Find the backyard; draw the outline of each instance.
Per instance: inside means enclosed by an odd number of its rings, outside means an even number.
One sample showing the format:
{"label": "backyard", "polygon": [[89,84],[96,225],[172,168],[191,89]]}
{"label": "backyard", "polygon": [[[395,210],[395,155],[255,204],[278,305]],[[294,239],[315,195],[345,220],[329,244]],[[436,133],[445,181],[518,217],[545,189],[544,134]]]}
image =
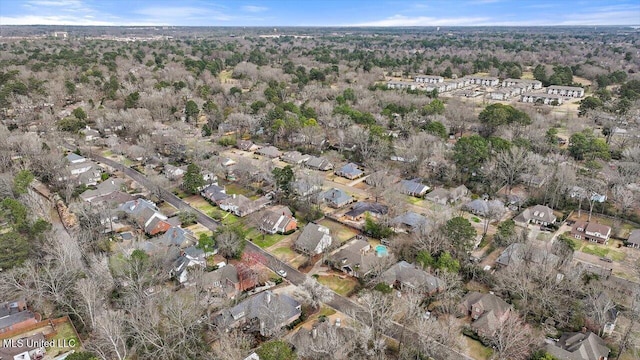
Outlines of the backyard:
{"label": "backyard", "polygon": [[357,235],[359,232],[352,228],[348,227],[330,219],[323,219],[317,223],[326,227],[330,229],[330,232],[332,236],[339,244],[343,243]]}
{"label": "backyard", "polygon": [[57,356],[64,353],[68,352],[74,349],[79,349],[81,345],[76,333],[72,325],[68,320],[66,322],[56,325],[56,335],[51,338],[47,339],[49,341],[54,340],[57,346],[49,347],[47,349],[47,355]]}

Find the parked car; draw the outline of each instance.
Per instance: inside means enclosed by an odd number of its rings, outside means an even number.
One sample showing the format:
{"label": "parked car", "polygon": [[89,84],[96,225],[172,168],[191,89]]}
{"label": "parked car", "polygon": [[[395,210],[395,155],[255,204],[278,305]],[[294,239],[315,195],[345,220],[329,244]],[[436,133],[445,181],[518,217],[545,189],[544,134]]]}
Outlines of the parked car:
{"label": "parked car", "polygon": [[606,262],[611,263],[613,262],[612,259],[607,258],[605,257],[601,257],[600,260]]}
{"label": "parked car", "polygon": [[288,277],[287,276],[287,272],[285,270],[281,269],[277,271],[277,274],[284,278]]}

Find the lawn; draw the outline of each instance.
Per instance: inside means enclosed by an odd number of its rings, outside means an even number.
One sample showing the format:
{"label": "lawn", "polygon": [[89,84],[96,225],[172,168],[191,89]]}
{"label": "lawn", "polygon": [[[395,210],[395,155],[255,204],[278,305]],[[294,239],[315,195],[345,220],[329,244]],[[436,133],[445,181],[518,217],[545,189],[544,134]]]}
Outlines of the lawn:
{"label": "lawn", "polygon": [[336,275],[320,275],[318,278],[318,282],[328,287],[337,293],[341,295],[346,296],[350,295],[354,290],[358,284],[358,282],[356,279],[346,276],[342,278]]}
{"label": "lawn", "polygon": [[584,245],[581,250],[583,252],[588,254],[595,255],[601,257],[606,257],[611,259],[615,261],[622,261],[625,257],[625,253],[621,252],[611,249],[603,245],[589,244],[591,245]]}
{"label": "lawn", "polygon": [[484,346],[478,341],[470,338],[466,336],[463,336],[466,342],[465,348],[467,349],[466,353],[476,360],[486,360],[490,359],[493,354],[493,350]]}
{"label": "lawn", "polygon": [[[48,355],[56,356],[70,351],[73,349],[79,350],[80,346],[80,342],[72,326],[69,322],[65,322],[56,326],[56,335],[47,341],[55,340],[57,345],[65,345],[62,340],[66,340],[67,346],[65,347],[61,346],[49,347],[48,346],[46,350]],[[61,343],[57,343],[59,341]]]}
{"label": "lawn", "polygon": [[340,244],[352,238],[358,234],[357,230],[354,229],[341,224],[335,221],[328,219],[324,219],[317,223],[330,229],[331,234],[334,239],[336,239]]}
{"label": "lawn", "polygon": [[411,196],[406,196],[407,202],[408,202],[414,205],[418,205],[422,200],[423,199]]}
{"label": "lawn", "polygon": [[228,183],[226,184],[225,185],[226,193],[229,194],[238,194],[243,195],[247,197],[253,196],[254,195],[251,191],[247,189],[242,187],[235,183]]}
{"label": "lawn", "polygon": [[551,239],[552,235],[553,234],[542,232],[541,232],[537,235],[536,239],[540,241],[548,241]]}
{"label": "lawn", "polygon": [[183,199],[185,201],[192,206],[205,213],[209,213],[211,211],[215,209],[216,208],[212,205],[206,200],[199,195],[193,195]]}
{"label": "lawn", "polygon": [[296,256],[297,255],[291,248],[286,246],[282,246],[272,250],[273,251],[270,252],[279,257],[278,255],[282,255],[282,257],[287,258],[292,258]]}
{"label": "lawn", "polygon": [[103,157],[111,157],[113,154],[114,153],[110,150],[105,150],[102,154]]}
{"label": "lawn", "polygon": [[246,238],[251,240],[257,245],[263,249],[270,247],[282,240],[287,236],[279,234],[265,234],[261,233],[258,229],[253,228],[247,233]]}

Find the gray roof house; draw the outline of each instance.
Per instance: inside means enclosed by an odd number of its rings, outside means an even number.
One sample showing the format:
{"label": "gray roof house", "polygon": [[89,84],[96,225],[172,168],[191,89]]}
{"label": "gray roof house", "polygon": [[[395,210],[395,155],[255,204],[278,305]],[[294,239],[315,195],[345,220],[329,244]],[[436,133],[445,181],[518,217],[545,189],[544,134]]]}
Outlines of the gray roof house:
{"label": "gray roof house", "polygon": [[627,246],[630,247],[640,249],[640,229],[636,229],[631,232],[627,241]]}
{"label": "gray roof house", "polygon": [[556,217],[552,209],[546,206],[542,205],[536,205],[526,209],[520,214],[513,219],[518,225],[525,226],[532,223],[546,226],[555,223]]}
{"label": "gray roof house", "polygon": [[234,298],[240,290],[240,283],[237,269],[233,264],[228,264],[213,271],[207,272],[203,275],[203,281],[205,288],[209,291],[220,291],[227,295],[230,298]]}
{"label": "gray roof house", "polygon": [[449,202],[450,193],[447,189],[441,188],[437,188],[430,192],[431,193],[426,194],[425,199],[433,202],[438,204],[445,205]]}
{"label": "gray roof house", "polygon": [[90,202],[94,199],[98,197],[105,196],[117,191],[124,189],[125,185],[125,180],[117,178],[109,178],[97,185],[95,190],[88,190],[82,193],[80,196],[84,201]]}
{"label": "gray roof house", "polygon": [[256,153],[270,158],[276,158],[281,157],[282,153],[279,149],[274,146],[266,146],[256,150]]}
{"label": "gray roof house", "polygon": [[313,169],[324,171],[332,170],[333,168],[333,164],[328,160],[324,157],[320,157],[310,156],[308,160],[305,163],[306,166]]}
{"label": "gray roof house", "polygon": [[369,202],[358,202],[354,204],[351,210],[350,210],[344,214],[346,217],[353,221],[358,221],[363,219],[366,214],[369,214],[374,217],[378,217],[387,214],[388,210],[387,206],[379,203]]}
{"label": "gray roof house", "polygon": [[381,280],[389,286],[397,286],[401,289],[405,289],[416,290],[427,293],[434,293],[440,290],[442,286],[441,280],[418,267],[405,261],[400,261],[384,272],[381,276]]}
{"label": "gray roof house", "polygon": [[0,347],[0,359],[14,360],[35,359],[43,359],[46,352],[44,345],[47,341],[47,340],[42,332],[33,335],[20,337],[19,339],[15,340],[15,346],[7,346]]}
{"label": "gray roof house", "polygon": [[391,222],[394,226],[394,230],[399,231],[405,231],[409,232],[413,231],[422,227],[428,226],[429,222],[427,218],[420,214],[413,212],[409,211],[392,219]]}
{"label": "gray roof house", "polygon": [[217,204],[226,199],[230,196],[226,194],[226,190],[224,188],[217,185],[210,185],[201,190],[201,195],[205,198],[216,204]]}
{"label": "gray roof house", "polygon": [[88,160],[86,158],[81,156],[77,154],[72,152],[73,153],[69,153],[65,158],[70,164],[75,164],[85,162]]}
{"label": "gray roof house", "polygon": [[374,264],[379,261],[374,251],[371,251],[371,246],[366,240],[355,239],[350,242],[341,248],[335,251],[329,256],[328,261],[333,267],[346,273],[352,276],[360,278],[366,276],[371,271]]}
{"label": "gray roof house", "polygon": [[464,206],[466,210],[476,215],[482,216],[486,216],[492,211],[499,211],[501,216],[506,210],[504,203],[500,200],[488,200],[476,199],[468,203]]}
{"label": "gray roof house", "polygon": [[569,333],[563,334],[555,344],[547,344],[545,348],[547,353],[560,360],[606,360],[610,351],[603,339],[591,332],[582,333],[581,331],[576,333]]}
{"label": "gray roof house", "polygon": [[337,188],[333,188],[323,192],[319,196],[319,200],[324,202],[331,207],[336,208],[340,208],[351,203],[354,199],[349,195],[345,192]]}
{"label": "gray roof house", "polygon": [[223,210],[230,212],[237,216],[243,217],[255,212],[267,206],[271,201],[271,200],[264,196],[256,200],[252,200],[242,195],[233,194],[229,197],[219,202],[218,206]]}
{"label": "gray roof house", "polygon": [[429,189],[429,186],[424,185],[420,183],[416,178],[412,180],[401,180],[400,183],[401,186],[400,191],[404,194],[416,197],[420,197],[424,196]]}
{"label": "gray roof house", "polygon": [[162,235],[157,241],[165,246],[176,246],[183,249],[193,245],[197,244],[197,240],[191,231],[178,227],[173,226]]}
{"label": "gray roof house", "polygon": [[144,229],[147,234],[152,235],[167,231],[171,226],[167,221],[167,217],[159,211],[155,204],[145,199],[136,199],[125,203],[120,206],[119,210],[123,211],[127,214],[137,223],[139,227]]}
{"label": "gray roof house", "polygon": [[312,255],[321,254],[332,245],[332,239],[329,228],[313,223],[308,223],[304,228],[296,240],[294,244],[295,249],[305,254]]}
{"label": "gray roof house", "polygon": [[359,169],[357,165],[353,163],[349,163],[336,170],[335,173],[337,175],[352,180],[361,177],[364,173],[363,171]]}
{"label": "gray roof house", "polygon": [[263,336],[270,336],[281,328],[291,323],[300,317],[301,313],[301,304],[291,297],[285,294],[276,294],[267,290],[248,298],[232,308],[223,310],[213,321],[222,328],[228,329],[240,326],[246,324],[250,326],[255,325],[252,330],[258,331]]}
{"label": "gray roof house", "polygon": [[477,292],[470,292],[464,299],[458,308],[466,315],[470,315],[473,321],[471,327],[475,331],[481,336],[489,336],[497,330],[510,314],[511,310],[511,306],[502,299],[491,293],[485,294]]}
{"label": "gray roof house", "polygon": [[301,153],[297,151],[290,151],[283,154],[282,153],[281,160],[284,162],[292,164],[301,164],[307,161],[310,157],[310,155],[306,155]]}
{"label": "gray roof house", "polygon": [[240,150],[252,152],[259,149],[260,147],[252,142],[248,140],[240,140],[237,142],[237,146]]}
{"label": "gray roof house", "polygon": [[315,194],[319,193],[322,189],[321,185],[316,184],[311,181],[307,179],[298,179],[291,184],[294,193],[299,196],[306,197]]}

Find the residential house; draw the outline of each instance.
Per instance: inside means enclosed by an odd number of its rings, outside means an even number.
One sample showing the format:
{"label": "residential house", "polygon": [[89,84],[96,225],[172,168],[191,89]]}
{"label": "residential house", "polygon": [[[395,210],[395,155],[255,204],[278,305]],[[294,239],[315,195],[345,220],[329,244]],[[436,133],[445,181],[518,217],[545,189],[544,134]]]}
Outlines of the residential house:
{"label": "residential house", "polygon": [[352,180],[356,179],[362,176],[363,176],[364,172],[363,171],[359,169],[357,165],[353,163],[348,163],[335,172],[336,175]]}
{"label": "residential house", "polygon": [[442,188],[437,188],[430,192],[431,193],[426,194],[425,199],[433,202],[438,204],[445,205],[449,202],[450,194],[449,190]]}
{"label": "residential house", "polygon": [[502,215],[506,210],[505,206],[503,202],[499,200],[488,200],[476,199],[464,205],[465,209],[474,214],[480,216],[485,217],[489,215]]}
{"label": "residential house", "polygon": [[103,204],[110,208],[116,208],[122,204],[136,199],[136,197],[125,192],[119,191],[115,191],[106,195],[98,196],[94,198],[89,201],[91,204],[95,204],[99,205]]}
{"label": "residential house", "polygon": [[334,208],[340,208],[345,206],[353,202],[355,200],[345,192],[337,188],[333,188],[323,192],[319,196],[319,200]]}
{"label": "residential house", "polygon": [[75,153],[69,153],[65,158],[69,164],[74,164],[83,163],[87,162],[87,159]]}
{"label": "residential house", "polygon": [[464,299],[460,306],[460,310],[466,315],[470,315],[472,319],[471,328],[476,331],[480,337],[491,336],[502,324],[508,317],[511,311],[511,306],[503,300],[492,293],[485,294],[477,292],[470,292]]}
{"label": "residential house", "polygon": [[34,313],[28,310],[25,298],[13,301],[0,303],[0,334],[10,331],[25,328],[40,321],[41,317],[38,313]]}
{"label": "residential house", "polygon": [[297,151],[290,151],[283,154],[282,153],[281,160],[284,162],[291,164],[302,164],[309,160],[310,156],[311,155],[306,155],[301,153]]}
{"label": "residential house", "polygon": [[559,95],[565,97],[580,98],[584,96],[584,89],[580,87],[563,86],[554,85],[547,87],[546,92],[548,94]]}
{"label": "residential house", "polygon": [[412,180],[400,180],[400,187],[401,185],[400,191],[404,194],[416,197],[420,197],[424,196],[429,189],[429,186],[424,185],[420,183],[416,178]]}
{"label": "residential house", "polygon": [[519,177],[521,182],[530,187],[532,187],[541,188],[546,182],[547,179],[546,176],[540,176],[533,174],[526,173],[522,173]]}
{"label": "residential house", "polygon": [[551,225],[555,223],[557,218],[553,212],[553,210],[546,206],[542,205],[536,205],[526,209],[520,214],[514,218],[515,223],[521,226],[526,226],[531,223],[540,225],[547,226]]}
{"label": "residential house", "polygon": [[591,242],[595,242],[603,244],[607,243],[611,234],[611,227],[594,222],[576,221],[572,227],[571,234],[574,238],[587,240]]}
{"label": "residential house", "polygon": [[259,149],[261,147],[248,140],[239,140],[237,143],[237,147],[241,150],[251,152],[253,152]]}
{"label": "residential house", "polygon": [[229,198],[229,195],[226,194],[226,190],[224,188],[217,185],[210,185],[206,187],[201,191],[201,196],[208,200],[217,205],[222,201]]}
{"label": "residential house", "polygon": [[170,180],[175,180],[179,179],[183,177],[187,170],[187,166],[177,167],[170,164],[165,164],[163,172],[166,178]]}
{"label": "residential house", "polygon": [[301,313],[301,304],[291,297],[283,293],[276,294],[269,290],[266,290],[248,298],[232,308],[228,308],[222,311],[213,321],[221,328],[228,329],[244,326],[257,331],[263,336],[270,336],[281,328],[292,323],[300,317]]}
{"label": "residential house", "polygon": [[175,246],[179,248],[184,249],[188,247],[196,245],[198,241],[192,232],[189,230],[174,226],[173,226],[158,238],[158,243],[168,247],[171,246]]}
{"label": "residential house", "polygon": [[343,247],[331,253],[327,261],[333,267],[355,277],[360,278],[364,277],[369,274],[373,267],[379,260],[374,251],[372,251],[371,246],[366,240],[354,239]]}
{"label": "residential house", "polygon": [[407,212],[403,214],[396,217],[391,220],[395,232],[412,232],[425,227],[429,225],[428,219],[424,216],[420,214],[413,212]]}
{"label": "residential house", "polygon": [[379,203],[369,202],[358,202],[354,204],[351,210],[343,215],[352,221],[359,221],[363,220],[366,216],[368,214],[373,217],[379,217],[388,213],[388,206]]}
{"label": "residential house", "polygon": [[159,211],[155,204],[145,199],[135,199],[122,204],[119,208],[119,210],[123,211],[131,217],[137,224],[141,228],[148,234],[153,236],[165,232],[171,228],[171,224],[167,221],[167,217]]}
{"label": "residential house", "polygon": [[419,75],[415,77],[415,82],[420,83],[440,83],[444,82],[444,78],[442,76],[432,75]]}
{"label": "residential house", "polygon": [[295,194],[302,197],[306,197],[317,194],[323,189],[319,184],[312,183],[314,182],[310,179],[301,178],[295,181],[291,184],[292,189]]}
{"label": "residential house", "polygon": [[269,158],[276,158],[281,157],[282,153],[279,149],[274,146],[268,146],[260,148],[254,152],[258,153],[256,154],[262,155]]}
{"label": "residential house", "polygon": [[553,94],[535,93],[523,93],[521,97],[521,102],[530,103],[539,103],[547,105],[559,105],[563,104],[564,100],[563,96]]}
{"label": "residential house", "polygon": [[242,291],[246,290],[248,288],[243,287],[241,283],[237,269],[233,264],[227,264],[213,271],[208,272],[204,272],[202,281],[206,289],[211,292],[216,292],[216,291],[224,293],[228,298],[234,298]]}
{"label": "residential house", "polygon": [[496,261],[496,265],[504,267],[520,264],[524,262],[530,266],[535,266],[536,268],[545,267],[550,267],[554,268],[560,265],[560,258],[546,249],[527,244],[519,243],[513,243],[506,248],[501,254]]}
{"label": "residential house", "polygon": [[414,90],[418,87],[417,86],[415,82],[395,81],[388,81],[387,84],[387,88],[390,89],[407,89]]}
{"label": "residential house", "polygon": [[59,181],[73,179],[77,184],[83,184],[87,186],[96,186],[101,179],[102,168],[95,163],[81,156],[74,153],[70,153],[64,158],[68,161],[66,168],[69,175],[59,179]]}
{"label": "residential house", "polygon": [[313,223],[308,223],[304,228],[294,243],[294,248],[304,254],[311,255],[321,254],[330,247],[332,243],[332,239],[329,228]]}
{"label": "residential house", "polygon": [[[305,326],[301,326],[291,338],[291,344],[298,348],[303,348],[309,351],[304,358],[307,359],[324,359],[328,357],[324,349],[331,349],[332,352],[329,357],[334,360],[351,360],[353,357],[349,355],[353,352],[352,343],[348,341],[337,341],[327,342],[337,337],[339,339],[353,339],[358,337],[356,330],[348,326],[340,326],[339,318],[335,318],[335,322],[320,320],[315,322],[310,329]],[[260,360],[258,356],[253,358],[246,358],[243,360]]]}
{"label": "residential house", "polygon": [[285,206],[279,206],[265,211],[260,222],[260,230],[261,230],[269,234],[274,234],[278,233],[285,234],[291,233],[297,229],[297,222],[289,208]]}
{"label": "residential house", "polygon": [[226,157],[222,158],[220,158],[220,165],[224,167],[225,168],[233,166],[237,164],[238,163],[234,160],[230,158]]}
{"label": "residential house", "polygon": [[85,201],[90,202],[96,198],[106,196],[115,192],[126,188],[125,180],[118,178],[109,178],[97,185],[95,190],[91,189],[84,192],[80,194],[80,198]]}
{"label": "residential house", "polygon": [[634,229],[630,234],[628,239],[626,243],[628,247],[637,248],[635,249],[640,249],[640,229]]}
{"label": "residential house", "polygon": [[268,205],[271,201],[270,199],[264,196],[256,200],[252,200],[242,195],[232,194],[230,197],[219,202],[218,205],[222,210],[230,212],[237,216],[242,217],[246,216],[260,210]]}
{"label": "residential house", "polygon": [[97,130],[91,129],[88,125],[85,129],[80,132],[85,136],[85,142],[93,142],[93,141],[98,139],[102,136],[100,134]]}
{"label": "residential house", "polygon": [[201,268],[206,267],[206,260],[204,251],[193,246],[192,246],[183,250],[180,255],[173,263],[170,272],[170,276],[177,280],[180,284],[189,285],[188,280],[189,275],[188,273],[189,269],[197,266]]}
{"label": "residential house", "polygon": [[390,286],[398,288],[402,290],[410,290],[423,292],[429,294],[435,293],[442,289],[443,285],[441,280],[418,267],[405,261],[400,261],[384,272],[381,276],[381,281]]}
{"label": "residential house", "polygon": [[312,169],[323,171],[328,171],[333,169],[333,165],[329,160],[324,157],[320,157],[310,156],[306,162],[305,161],[305,166],[306,166]]}
{"label": "residential house", "polygon": [[449,202],[454,203],[460,200],[466,196],[467,196],[469,192],[468,188],[465,185],[461,185],[451,190],[449,196]]}
{"label": "residential house", "polygon": [[42,332],[33,335],[12,340],[16,346],[4,346],[0,347],[0,360],[39,360],[44,359],[46,349],[44,345],[47,340]]}
{"label": "residential house", "polygon": [[467,98],[472,98],[477,97],[483,95],[483,92],[477,90],[471,89],[466,89],[458,91],[454,94],[454,95]]}
{"label": "residential house", "polygon": [[561,360],[607,360],[610,351],[603,339],[591,332],[576,332],[563,334],[557,342],[551,344],[547,344],[545,348],[546,352],[555,358]]}

